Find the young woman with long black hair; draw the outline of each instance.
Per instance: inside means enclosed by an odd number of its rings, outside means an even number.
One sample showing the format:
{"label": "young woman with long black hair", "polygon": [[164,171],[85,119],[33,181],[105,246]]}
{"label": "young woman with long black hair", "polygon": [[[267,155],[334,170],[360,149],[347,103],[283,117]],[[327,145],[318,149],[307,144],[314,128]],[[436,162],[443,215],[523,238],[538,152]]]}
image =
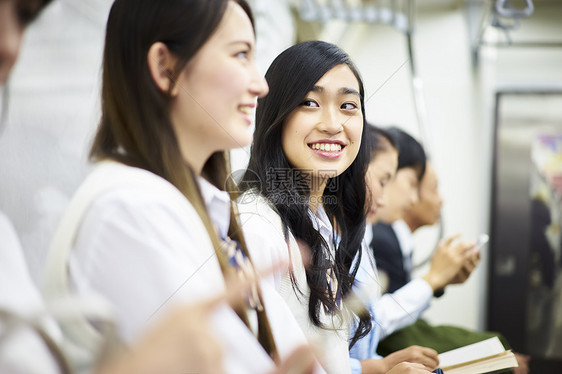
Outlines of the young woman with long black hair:
{"label": "young woman with long black hair", "polygon": [[[290,266],[268,280],[284,297],[309,340],[321,346],[321,362],[329,373],[349,373],[351,369],[348,347],[369,332],[371,321],[368,312],[363,308],[356,315],[343,301],[352,294],[352,287],[360,257],[365,228],[366,202],[365,176],[370,158],[368,150],[363,143],[365,124],[364,88],[359,73],[347,54],[335,45],[319,41],[310,41],[290,47],[276,58],[266,74],[271,93],[258,101],[254,139],[248,169],[239,185],[244,192],[239,201],[241,219],[251,253],[258,267],[266,267],[280,259],[290,259]],[[358,327],[350,339],[349,328],[352,319],[356,319]]]}

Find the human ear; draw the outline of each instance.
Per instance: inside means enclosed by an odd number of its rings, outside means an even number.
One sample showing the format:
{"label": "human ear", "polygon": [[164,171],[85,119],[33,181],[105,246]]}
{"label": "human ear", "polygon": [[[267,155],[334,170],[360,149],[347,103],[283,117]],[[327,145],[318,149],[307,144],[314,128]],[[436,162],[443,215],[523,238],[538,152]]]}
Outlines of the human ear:
{"label": "human ear", "polygon": [[147,55],[147,62],[151,76],[157,87],[163,92],[168,93],[173,96],[177,95],[178,86],[176,82],[177,78],[174,74],[174,68],[177,58],[172,54],[164,43],[160,42],[152,43]]}

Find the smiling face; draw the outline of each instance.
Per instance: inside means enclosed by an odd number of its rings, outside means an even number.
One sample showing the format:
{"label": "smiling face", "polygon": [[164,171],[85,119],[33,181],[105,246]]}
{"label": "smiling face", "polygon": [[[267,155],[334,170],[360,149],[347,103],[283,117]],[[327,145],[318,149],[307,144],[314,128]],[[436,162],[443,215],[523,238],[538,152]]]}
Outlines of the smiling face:
{"label": "smiling face", "polygon": [[214,152],[247,146],[251,143],[252,135],[250,129],[257,98],[267,94],[268,88],[264,78],[259,73],[254,63],[255,38],[250,19],[241,7],[234,2],[230,1],[222,20],[215,32],[190,61],[180,75],[177,84],[178,93],[172,104],[171,118],[181,151],[187,161],[194,163],[193,158],[204,158],[203,162]]}
{"label": "smiling face", "polygon": [[282,148],[288,160],[293,167],[312,175],[312,178],[322,180],[339,175],[351,165],[357,156],[360,146],[363,127],[363,119],[358,81],[350,68],[345,64],[335,66],[330,70],[318,81],[296,109],[290,114],[285,122],[282,132]]}
{"label": "smiling face", "polygon": [[384,197],[387,184],[392,181],[395,176],[398,163],[398,151],[389,144],[386,150],[378,152],[369,164],[366,179],[369,196],[370,205],[368,210],[367,219],[367,224],[374,224],[376,221],[376,214],[379,208],[384,207]]}

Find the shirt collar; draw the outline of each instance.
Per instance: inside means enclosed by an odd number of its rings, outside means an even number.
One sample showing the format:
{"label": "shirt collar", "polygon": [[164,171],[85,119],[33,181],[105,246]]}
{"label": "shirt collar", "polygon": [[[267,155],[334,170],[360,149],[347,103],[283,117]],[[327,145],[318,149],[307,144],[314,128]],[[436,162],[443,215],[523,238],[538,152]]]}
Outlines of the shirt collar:
{"label": "shirt collar", "polygon": [[319,205],[315,214],[312,210],[308,210],[311,217],[314,228],[319,231],[319,232],[326,241],[332,249],[332,244],[334,240],[334,234],[333,230],[332,225],[322,205]]}
{"label": "shirt collar", "polygon": [[367,223],[364,238],[364,240],[366,243],[368,247],[369,247],[373,239],[373,226]]}
{"label": "shirt collar", "polygon": [[409,257],[413,249],[413,240],[412,233],[409,227],[404,220],[398,220],[393,223],[392,227],[395,232],[400,246],[404,257]]}
{"label": "shirt collar", "polygon": [[202,177],[199,177],[198,180],[202,196],[211,220],[217,228],[221,237],[224,238],[228,235],[228,231],[230,223],[230,196],[226,191],[222,191]]}

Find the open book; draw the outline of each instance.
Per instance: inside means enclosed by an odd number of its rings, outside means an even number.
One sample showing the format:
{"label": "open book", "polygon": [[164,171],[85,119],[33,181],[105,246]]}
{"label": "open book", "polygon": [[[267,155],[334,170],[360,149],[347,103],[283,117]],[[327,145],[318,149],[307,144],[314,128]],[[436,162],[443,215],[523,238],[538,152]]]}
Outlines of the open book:
{"label": "open book", "polygon": [[493,372],[499,370],[518,366],[517,361],[514,355],[511,351],[506,351],[497,337],[488,339],[443,353],[439,355],[440,367],[445,374],[476,374]]}

